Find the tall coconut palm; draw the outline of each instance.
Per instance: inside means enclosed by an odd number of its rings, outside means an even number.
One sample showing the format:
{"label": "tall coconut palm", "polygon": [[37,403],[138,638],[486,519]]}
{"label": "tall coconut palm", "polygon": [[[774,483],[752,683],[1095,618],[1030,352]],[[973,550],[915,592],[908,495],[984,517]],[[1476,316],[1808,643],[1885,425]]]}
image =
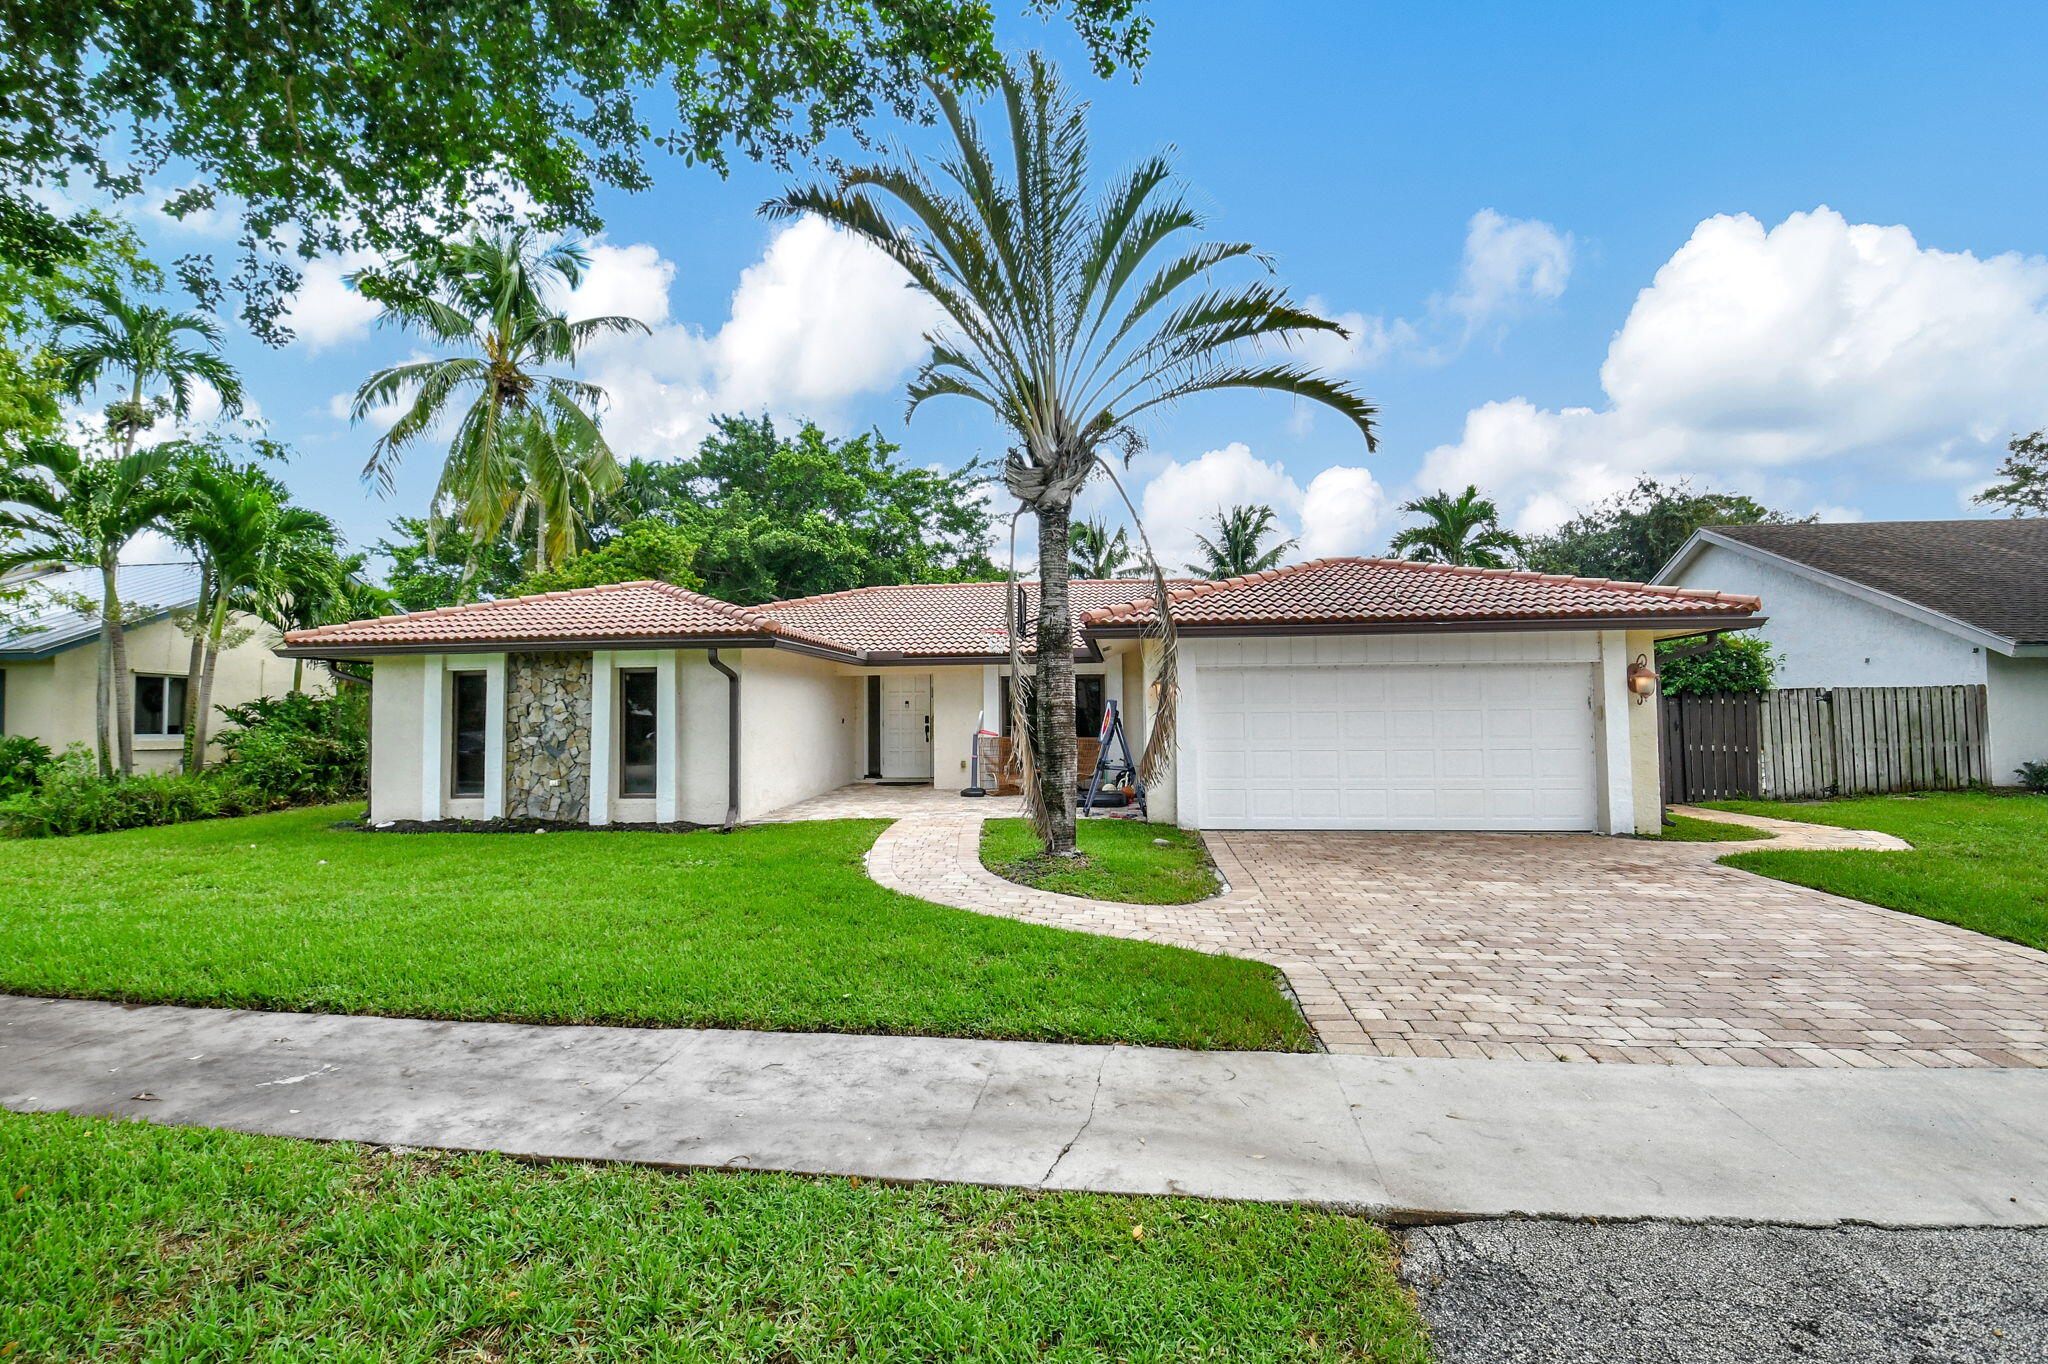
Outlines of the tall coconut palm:
{"label": "tall coconut palm", "polygon": [[516,537],[531,519],[536,571],[554,566],[575,552],[580,528],[593,502],[619,486],[620,468],[597,423],[604,391],[596,385],[543,369],[554,364],[573,368],[582,349],[599,336],[647,330],[637,319],[613,315],[571,322],[559,305],[560,291],[577,285],[589,263],[588,252],[573,243],[544,244],[526,228],[446,244],[437,255],[391,273],[364,272],[354,277],[359,287],[384,307],[384,320],[466,353],[390,366],[370,376],[356,394],[351,417],[359,421],[380,405],[404,404],[404,413],[376,442],[364,473],[389,483],[402,454],[452,418],[456,425],[434,498],[434,525],[453,519],[474,543],[491,544],[509,523]]}
{"label": "tall coconut palm", "polygon": [[1442,489],[1402,504],[1400,510],[1425,518],[1421,524],[1405,528],[1393,537],[1390,547],[1397,556],[1420,562],[1479,567],[1506,567],[1523,546],[1521,538],[1499,527],[1496,503],[1480,495],[1475,485],[1470,485],[1455,497]]}
{"label": "tall coconut palm", "polygon": [[1082,520],[1071,524],[1069,553],[1072,573],[1082,579],[1114,579],[1136,571],[1140,566],[1133,560],[1125,528],[1117,527],[1113,532],[1101,520]]}
{"label": "tall coconut palm", "polygon": [[0,469],[0,528],[20,532],[30,538],[0,548],[0,571],[32,562],[58,562],[99,571],[101,582],[99,662],[96,690],[96,745],[102,773],[133,772],[132,702],[118,574],[121,553],[140,532],[162,522],[180,506],[181,492],[163,476],[167,457],[157,450],[132,451],[116,457],[90,458],[62,441],[42,440],[28,444],[11,467]]}
{"label": "tall coconut palm", "polygon": [[[1002,467],[1005,486],[1037,520],[1040,593],[1035,646],[1035,685],[1029,691],[1027,802],[1049,853],[1073,854],[1076,778],[1069,525],[1073,498],[1110,453],[1130,454],[1141,442],[1133,423],[1145,413],[1199,393],[1235,389],[1270,390],[1329,405],[1350,419],[1371,446],[1374,408],[1349,388],[1261,350],[1307,332],[1343,332],[1270,282],[1211,283],[1220,266],[1263,260],[1249,244],[1185,239],[1203,226],[1164,155],[1149,155],[1099,195],[1092,185],[1085,105],[1071,98],[1046,60],[1036,55],[1000,82],[1008,135],[993,148],[952,91],[934,92],[956,148],[934,167],[911,158],[846,170],[834,182],[792,190],[763,208],[773,218],[813,213],[879,247],[939,306],[949,324],[929,338],[932,352],[909,387],[909,409],[942,395],[985,404],[1015,439]],[[1172,743],[1174,692],[1170,648],[1162,650],[1160,699],[1141,768],[1156,777]],[[1166,587],[1154,569],[1163,629]]]}
{"label": "tall coconut palm", "polygon": [[1198,534],[1196,538],[1202,553],[1202,562],[1188,564],[1188,572],[1214,581],[1266,571],[1278,565],[1285,554],[1297,545],[1297,541],[1290,539],[1268,546],[1263,543],[1276,532],[1274,510],[1267,505],[1237,505],[1226,510],[1219,508],[1211,519],[1217,530],[1216,540]]}
{"label": "tall coconut palm", "polygon": [[52,322],[59,340],[51,348],[64,388],[80,399],[105,382],[119,384],[125,395],[105,408],[106,430],[125,456],[134,452],[141,435],[166,411],[181,420],[189,416],[199,383],[210,385],[219,397],[223,415],[240,413],[243,391],[236,373],[219,354],[220,330],[209,317],[128,300],[117,288],[103,283],[85,291],[82,302],[68,304],[52,313]]}
{"label": "tall coconut palm", "polygon": [[254,465],[195,466],[185,485],[185,503],[179,515],[179,532],[200,548],[211,569],[212,591],[203,622],[205,652],[195,697],[189,702],[188,763],[193,769],[204,765],[216,667],[230,612],[239,609],[255,614],[265,596],[296,589],[311,595],[327,589],[320,579],[334,570],[337,531],[325,515],[291,505],[274,479]]}

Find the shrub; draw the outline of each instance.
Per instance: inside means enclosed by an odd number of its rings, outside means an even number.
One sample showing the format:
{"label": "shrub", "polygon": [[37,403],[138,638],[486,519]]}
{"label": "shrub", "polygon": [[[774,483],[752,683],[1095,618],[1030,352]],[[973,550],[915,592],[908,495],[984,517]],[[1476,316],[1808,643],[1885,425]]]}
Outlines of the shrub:
{"label": "shrub", "polygon": [[[1696,695],[1730,693],[1759,693],[1770,689],[1781,655],[1774,652],[1765,640],[1748,636],[1723,636],[1715,649],[1688,656],[1675,656],[1660,644],[1657,665],[1665,695]],[[1685,648],[1688,641],[1671,641],[1670,649]]]}
{"label": "shrub", "polygon": [[41,782],[43,773],[54,761],[51,750],[41,742],[25,735],[0,736],[0,798],[33,789]]}
{"label": "shrub", "polygon": [[363,791],[367,774],[366,699],[358,693],[319,698],[296,693],[221,709],[231,723],[219,736],[225,760],[200,772],[101,777],[92,754],[79,745],[39,769],[39,784],[0,800],[0,834],[17,837],[62,836],[155,826],[345,799]]}
{"label": "shrub", "polygon": [[2019,784],[2028,791],[2041,794],[2048,794],[2048,761],[2031,761],[2022,763],[2015,771],[2015,775],[2019,780]]}

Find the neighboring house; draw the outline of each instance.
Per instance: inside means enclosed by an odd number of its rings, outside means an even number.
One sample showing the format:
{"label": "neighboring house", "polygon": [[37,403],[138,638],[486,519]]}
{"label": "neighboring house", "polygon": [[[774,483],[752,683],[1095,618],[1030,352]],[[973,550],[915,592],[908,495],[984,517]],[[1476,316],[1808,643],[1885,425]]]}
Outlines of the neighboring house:
{"label": "neighboring house", "polygon": [[[21,599],[0,601],[0,734],[32,736],[59,753],[70,744],[95,744],[101,576],[96,569],[58,569],[10,575],[3,585],[24,590]],[[116,584],[131,617],[124,636],[131,679],[136,770],[167,771],[177,768],[183,749],[183,718],[191,640],[170,618],[172,611],[194,607],[199,596],[199,569],[190,562],[123,564]],[[281,694],[290,688],[294,666],[273,653],[277,632],[253,618],[235,614],[229,628],[241,641],[223,650],[217,662],[213,699],[216,706],[240,704],[267,694]]]}
{"label": "neighboring house", "polygon": [[2048,519],[2017,519],[1720,526],[1696,532],[1658,575],[1660,583],[1713,585],[1760,596],[1770,604],[1770,621],[1758,633],[1785,655],[1775,681],[1779,687],[1982,685],[1986,688],[1986,762],[1994,781],[2007,782],[2022,761],[2048,761]]}
{"label": "neighboring house", "polygon": [[[650,581],[483,603],[291,633],[282,654],[375,662],[371,818],[384,820],[511,816],[602,823],[741,820],[861,779],[964,787],[975,727],[999,716],[1007,668],[1004,583],[874,587],[747,608]],[[1149,791],[1152,815],[1193,827],[1634,831],[1659,816],[1655,710],[1632,695],[1629,670],[1659,639],[1753,624],[1758,602],[1717,593],[1368,559],[1334,559],[1175,590],[1181,706],[1174,771]],[[1122,703],[1135,744],[1144,742],[1160,656],[1143,634],[1150,607],[1142,581],[1075,583],[1079,729],[1109,700]]]}

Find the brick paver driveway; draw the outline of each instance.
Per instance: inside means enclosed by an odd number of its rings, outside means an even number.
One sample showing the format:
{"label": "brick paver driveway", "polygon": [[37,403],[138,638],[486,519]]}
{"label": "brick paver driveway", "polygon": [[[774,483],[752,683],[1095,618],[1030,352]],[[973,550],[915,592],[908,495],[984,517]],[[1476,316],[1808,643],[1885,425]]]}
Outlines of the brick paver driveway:
{"label": "brick paver driveway", "polygon": [[1197,906],[1113,905],[1038,892],[994,877],[978,864],[979,820],[951,815],[902,818],[877,841],[868,868],[883,884],[942,903],[1053,925],[1263,959],[1281,967],[1329,1049],[1382,1055],[1765,1066],[2048,1066],[2048,955],[1932,921],[1713,865],[1731,844],[1677,844],[1571,835],[1208,833],[1232,892]]}

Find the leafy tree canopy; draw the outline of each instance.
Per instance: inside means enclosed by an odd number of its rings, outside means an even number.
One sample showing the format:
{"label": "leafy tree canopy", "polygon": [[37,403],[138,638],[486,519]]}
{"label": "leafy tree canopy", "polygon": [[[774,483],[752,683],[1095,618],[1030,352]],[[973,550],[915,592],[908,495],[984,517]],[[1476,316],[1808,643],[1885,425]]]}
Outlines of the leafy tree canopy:
{"label": "leafy tree canopy", "polygon": [[793,435],[780,434],[769,417],[719,417],[693,460],[679,464],[632,460],[612,504],[616,528],[593,525],[593,538],[601,544],[628,521],[651,517],[676,523],[698,543],[694,567],[712,596],[742,604],[910,581],[990,580],[1002,576],[989,558],[990,507],[979,494],[984,478],[978,462],[954,472],[909,466],[895,460],[899,448],[874,432],[839,441],[808,422]]}
{"label": "leafy tree canopy", "polygon": [[1662,641],[1658,647],[1658,671],[1665,695],[1699,695],[1729,693],[1756,693],[1770,690],[1781,656],[1765,640],[1747,635],[1720,636],[1717,647],[1702,652],[1689,654],[1682,651],[1697,644],[1691,640]]}
{"label": "leafy tree canopy", "polygon": [[512,587],[507,595],[521,595],[644,580],[658,580],[691,589],[699,589],[703,582],[693,567],[698,547],[690,533],[671,523],[653,518],[645,518],[624,524],[602,547],[574,556],[559,566],[534,573]]}
{"label": "leafy tree canopy", "polygon": [[[38,267],[74,256],[93,230],[90,220],[52,210],[37,190],[86,188],[131,197],[170,170],[195,176],[165,204],[174,216],[230,204],[242,219],[242,256],[231,283],[247,296],[244,318],[270,340],[289,336],[278,315],[296,276],[280,243],[304,257],[362,247],[400,255],[434,238],[458,236],[479,216],[502,223],[522,200],[537,206],[540,227],[596,232],[598,191],[648,189],[650,149],[723,169],[731,152],[783,161],[881,113],[919,117],[926,81],[982,87],[1001,71],[993,8],[980,0],[616,0],[599,6],[562,0],[341,0],[299,5],[195,4],[166,0],[27,0],[0,8],[0,38],[8,54],[0,94],[0,258]],[[1143,61],[1149,26],[1136,0],[1029,0],[1039,14],[1065,13],[1101,74]],[[180,267],[204,304],[216,305],[222,284],[206,261]]]}
{"label": "leafy tree canopy", "polygon": [[94,217],[70,250],[32,262],[0,249],[0,458],[19,454],[29,440],[56,435],[61,424],[61,404],[68,388],[64,361],[51,346],[62,319],[71,316],[90,293],[127,287],[146,292],[162,287],[162,275],[141,253],[139,241],[122,224]]}
{"label": "leafy tree canopy", "polygon": [[1785,524],[1795,519],[1739,494],[1694,491],[1687,480],[1666,484],[1645,475],[1629,490],[1585,510],[1549,534],[1526,539],[1523,558],[1527,566],[1537,571],[1647,583],[1698,528],[1727,524]]}
{"label": "leafy tree canopy", "polygon": [[[522,548],[505,535],[478,549],[457,527],[433,536],[425,518],[400,518],[392,523],[390,534],[372,548],[392,564],[384,584],[389,593],[406,611],[417,611],[452,605],[459,601],[506,596],[527,572]],[[464,574],[474,555],[475,577],[468,595],[463,594]]]}
{"label": "leafy tree canopy", "polygon": [[1976,504],[2000,508],[2013,516],[2048,515],[2048,429],[2014,437],[2009,443],[2007,457],[1996,473],[1996,482],[1974,496]]}

